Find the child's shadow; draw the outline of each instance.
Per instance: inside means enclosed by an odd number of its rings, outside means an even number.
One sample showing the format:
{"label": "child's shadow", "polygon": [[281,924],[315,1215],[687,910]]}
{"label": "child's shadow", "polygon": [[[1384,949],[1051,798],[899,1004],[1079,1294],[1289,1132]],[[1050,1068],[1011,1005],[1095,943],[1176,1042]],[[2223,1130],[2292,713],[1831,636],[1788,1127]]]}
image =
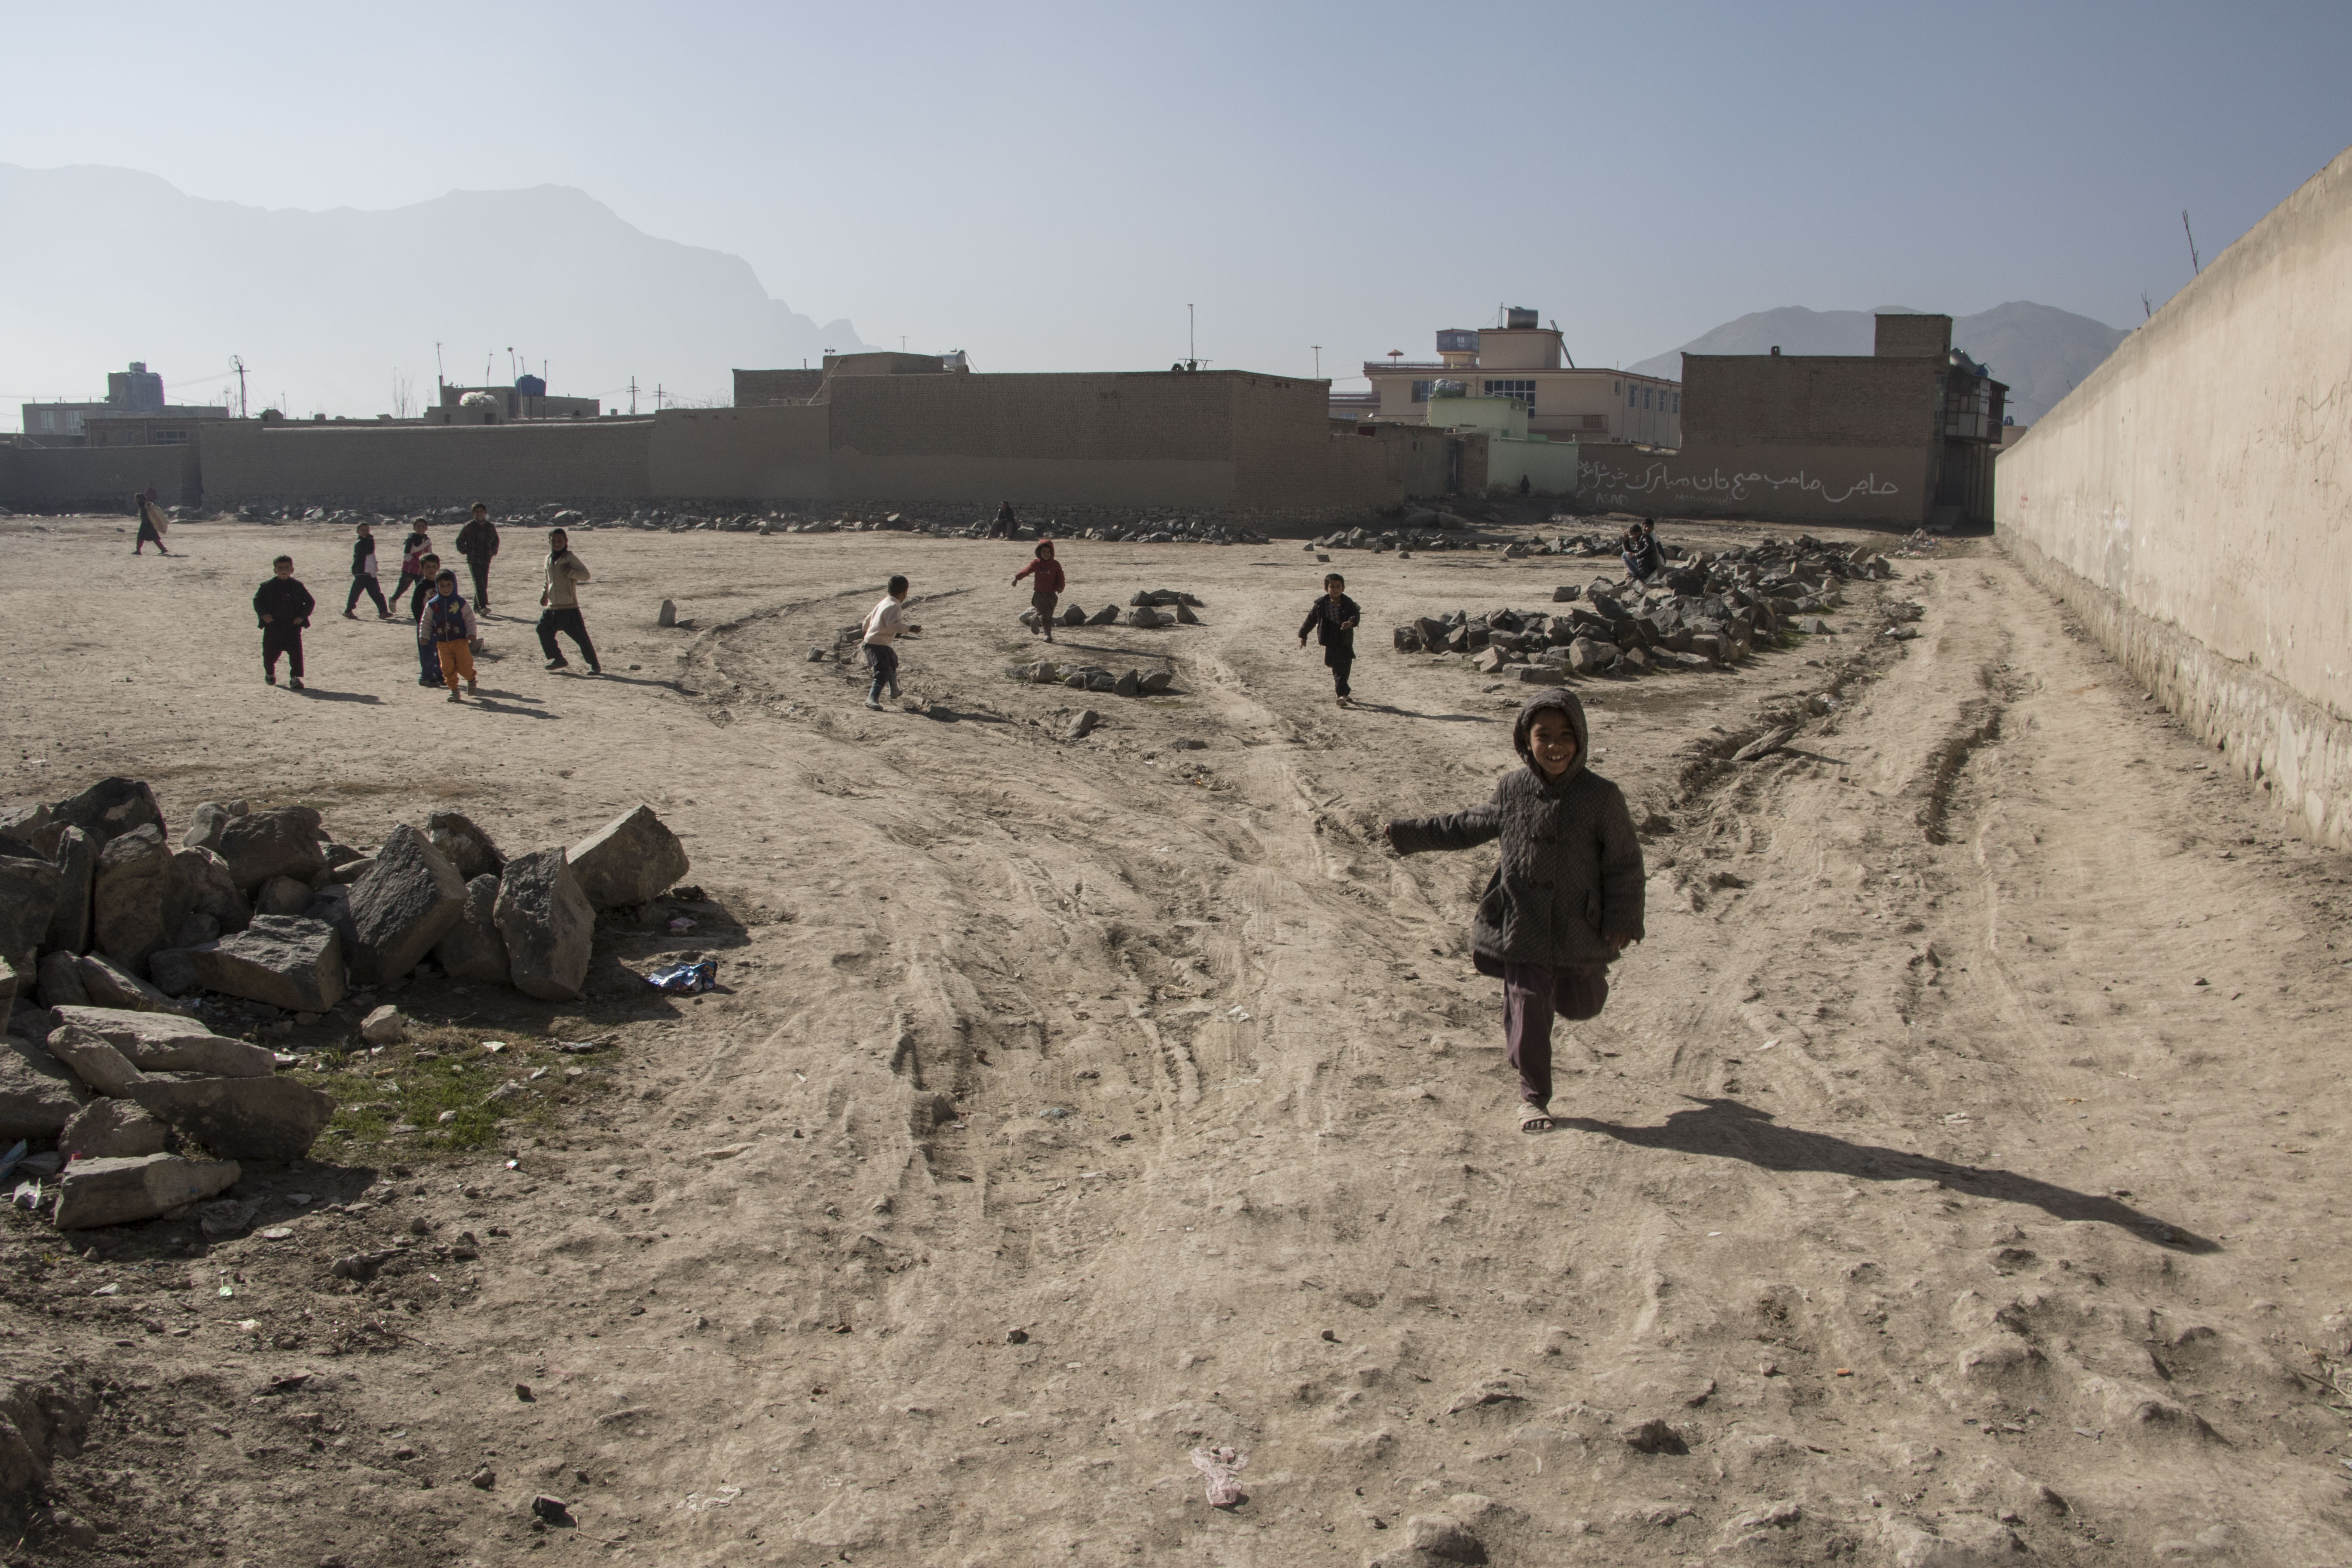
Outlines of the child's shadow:
{"label": "child's shadow", "polygon": [[358,702],[367,704],[379,704],[382,699],[373,693],[348,692],[325,690],[307,686],[299,695],[308,699],[338,702]]}

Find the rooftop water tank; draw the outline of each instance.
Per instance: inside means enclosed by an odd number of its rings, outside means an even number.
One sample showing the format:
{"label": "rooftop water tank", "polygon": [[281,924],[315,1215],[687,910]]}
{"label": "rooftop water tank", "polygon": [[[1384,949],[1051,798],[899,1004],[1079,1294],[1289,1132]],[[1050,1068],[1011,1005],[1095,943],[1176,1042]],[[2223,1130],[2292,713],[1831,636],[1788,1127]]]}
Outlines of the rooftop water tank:
{"label": "rooftop water tank", "polygon": [[546,396],[546,382],[538,376],[526,374],[518,377],[514,384],[514,391],[521,395],[541,397]]}

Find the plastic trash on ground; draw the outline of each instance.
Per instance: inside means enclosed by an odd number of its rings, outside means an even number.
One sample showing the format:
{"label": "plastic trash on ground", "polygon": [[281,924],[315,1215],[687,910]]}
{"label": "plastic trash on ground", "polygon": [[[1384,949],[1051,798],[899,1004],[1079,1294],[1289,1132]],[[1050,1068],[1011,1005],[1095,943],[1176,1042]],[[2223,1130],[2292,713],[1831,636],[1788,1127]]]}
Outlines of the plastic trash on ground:
{"label": "plastic trash on ground", "polygon": [[646,976],[646,983],[666,993],[688,994],[708,992],[715,986],[716,960],[705,960],[695,963],[676,965],[655,971]]}
{"label": "plastic trash on ground", "polygon": [[1190,1459],[1206,1479],[1206,1500],[1213,1507],[1225,1508],[1236,1505],[1244,1497],[1235,1475],[1247,1465],[1246,1457],[1231,1446],[1193,1449]]}

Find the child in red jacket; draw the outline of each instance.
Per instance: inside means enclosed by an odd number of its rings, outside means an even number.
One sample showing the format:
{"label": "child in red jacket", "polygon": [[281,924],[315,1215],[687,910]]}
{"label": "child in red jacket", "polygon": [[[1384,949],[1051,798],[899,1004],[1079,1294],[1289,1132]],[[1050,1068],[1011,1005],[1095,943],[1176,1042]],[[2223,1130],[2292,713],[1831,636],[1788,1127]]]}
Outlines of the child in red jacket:
{"label": "child in red jacket", "polygon": [[1042,540],[1036,544],[1033,560],[1013,575],[1013,584],[1017,586],[1023,578],[1034,576],[1032,605],[1035,613],[1034,630],[1041,631],[1048,644],[1053,642],[1054,614],[1065,583],[1065,574],[1055,556],[1055,547],[1051,540]]}

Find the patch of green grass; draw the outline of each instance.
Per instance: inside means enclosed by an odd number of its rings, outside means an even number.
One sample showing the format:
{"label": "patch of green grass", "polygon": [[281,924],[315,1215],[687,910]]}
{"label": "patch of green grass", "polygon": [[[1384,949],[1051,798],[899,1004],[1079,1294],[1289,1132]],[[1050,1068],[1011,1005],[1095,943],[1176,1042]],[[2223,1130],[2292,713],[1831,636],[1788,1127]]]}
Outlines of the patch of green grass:
{"label": "patch of green grass", "polygon": [[[408,1042],[374,1050],[321,1054],[291,1075],[334,1096],[338,1107],[318,1146],[321,1156],[345,1158],[363,1152],[394,1150],[415,1154],[459,1153],[494,1148],[513,1132],[544,1128],[554,1120],[558,1093],[568,1092],[576,1098],[598,1092],[604,1075],[591,1068],[590,1078],[575,1081],[562,1076],[565,1067],[592,1065],[549,1047],[546,1043],[492,1031],[435,1027],[413,1031]],[[496,1054],[483,1048],[484,1040],[505,1039],[506,1049]],[[533,1083],[530,1073],[543,1067],[548,1074]]]}

